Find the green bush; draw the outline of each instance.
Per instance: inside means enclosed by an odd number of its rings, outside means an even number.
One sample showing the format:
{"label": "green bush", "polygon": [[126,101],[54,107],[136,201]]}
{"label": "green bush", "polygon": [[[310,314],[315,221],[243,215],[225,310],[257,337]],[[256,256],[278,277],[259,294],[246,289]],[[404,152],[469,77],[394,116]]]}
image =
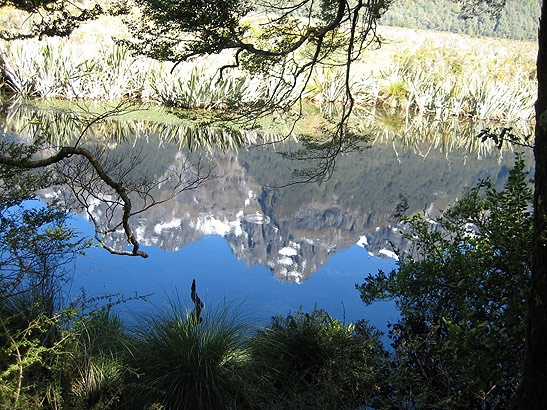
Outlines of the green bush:
{"label": "green bush", "polygon": [[38,303],[20,312],[11,312],[2,306],[0,310],[0,409],[40,409],[49,404],[60,402],[60,382],[56,364],[63,360],[64,346],[63,339],[56,330],[61,319],[59,314],[51,316],[39,310]]}
{"label": "green bush", "polygon": [[521,156],[517,155],[514,168],[510,171],[504,190],[498,191],[489,180],[482,181],[434,222],[420,214],[401,218],[406,225],[404,236],[415,245],[414,253],[401,255],[398,269],[369,276],[366,282],[359,287],[362,299],[368,304],[381,299],[394,299],[401,313],[401,320],[394,324],[391,334],[395,351],[392,381],[396,394],[396,402],[409,409],[436,408],[456,409],[511,408],[515,406],[516,391],[521,375],[520,365],[524,357],[526,312],[526,300],[530,281],[532,222],[531,206],[532,192]]}
{"label": "green bush", "polygon": [[377,404],[381,394],[385,394],[383,380],[385,376],[386,355],[376,333],[363,324],[356,328],[352,323],[348,325],[332,318],[324,310],[315,310],[308,314],[300,312],[286,317],[274,317],[269,327],[258,331],[256,335],[249,343],[247,401],[248,407],[259,409],[354,409],[362,405],[372,406]]}
{"label": "green bush", "polygon": [[70,354],[69,368],[64,373],[68,386],[68,397],[73,408],[105,410],[115,408],[122,398],[129,376],[134,373],[129,366],[130,346],[130,340],[125,331],[124,325],[117,315],[106,309],[100,309],[72,324],[69,330],[73,335],[74,341]]}
{"label": "green bush", "polygon": [[166,410],[208,410],[229,408],[237,398],[238,381],[237,368],[244,352],[244,345],[248,329],[246,324],[238,318],[238,308],[223,306],[206,309],[201,321],[197,319],[193,311],[183,308],[179,302],[173,302],[167,310],[142,318],[135,332],[135,363],[140,376],[135,386],[139,402],[132,407],[160,405]]}
{"label": "green bush", "polygon": [[[24,201],[36,199],[36,191],[53,186],[57,179],[52,171],[38,172],[24,171],[16,167],[0,165],[0,409],[26,409],[59,408],[63,401],[63,374],[68,354],[68,345],[72,336],[64,326],[71,312],[60,309],[61,300],[59,291],[62,282],[67,280],[68,265],[77,254],[81,252],[90,244],[77,236],[66,224],[67,214],[48,206],[30,207]],[[16,158],[32,158],[39,150],[43,141],[38,137],[33,145],[18,144],[5,135],[0,142],[0,153]]]}
{"label": "green bush", "polygon": [[[0,409],[52,409],[59,408],[75,410],[110,409],[120,400],[130,370],[127,364],[127,337],[124,333],[121,322],[107,311],[99,310],[83,317],[69,307],[52,313],[44,311],[42,302],[34,302],[17,311],[12,310],[22,304],[6,306],[6,300],[0,308],[0,381]],[[11,298],[10,302],[29,299]]]}

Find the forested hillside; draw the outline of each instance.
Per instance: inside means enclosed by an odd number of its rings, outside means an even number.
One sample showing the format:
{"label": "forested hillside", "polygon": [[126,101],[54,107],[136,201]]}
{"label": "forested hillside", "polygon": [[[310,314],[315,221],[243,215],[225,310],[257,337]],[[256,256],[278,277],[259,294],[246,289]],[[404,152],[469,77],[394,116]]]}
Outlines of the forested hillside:
{"label": "forested hillside", "polygon": [[413,28],[438,30],[473,35],[488,36],[521,40],[536,40],[541,0],[507,0],[507,5],[498,16],[492,16],[484,13],[480,16],[466,19],[462,18],[461,11],[462,5],[451,0],[394,0],[388,11],[379,22],[384,25]]}

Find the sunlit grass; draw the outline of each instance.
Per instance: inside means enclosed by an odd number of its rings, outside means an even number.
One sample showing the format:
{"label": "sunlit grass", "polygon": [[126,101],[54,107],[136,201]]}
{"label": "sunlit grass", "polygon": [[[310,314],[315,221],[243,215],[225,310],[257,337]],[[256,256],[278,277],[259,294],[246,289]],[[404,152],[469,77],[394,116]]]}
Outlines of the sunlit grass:
{"label": "sunlit grass", "polygon": [[[535,50],[533,43],[504,40],[478,39],[461,35],[389,28],[382,28],[380,32],[384,37],[384,42],[378,50],[369,50],[353,65],[350,83],[357,104],[361,106],[383,106],[445,118],[450,116],[503,121],[531,120],[534,115],[533,106],[537,89],[534,64]],[[99,48],[91,46],[85,49],[95,49],[94,54],[83,50],[78,41],[50,40],[41,42],[33,41],[3,43],[1,47],[3,51],[8,84],[12,91],[25,98],[95,99],[112,102],[125,99],[190,109],[213,109],[238,108],[249,102],[268,99],[273,92],[271,80],[266,77],[253,77],[237,69],[227,70],[220,76],[217,68],[230,61],[229,55],[224,54],[181,64],[171,73],[173,65],[131,55],[128,51],[110,42]],[[314,70],[304,93],[305,98],[318,105],[339,102],[344,98],[345,74],[342,68],[319,67]]]}
{"label": "sunlit grass", "polygon": [[117,315],[107,310],[99,310],[84,320],[76,324],[72,330],[76,333],[76,342],[72,352],[70,394],[73,401],[86,408],[102,408],[107,409],[119,399],[122,393],[127,377],[131,372],[127,364],[130,353],[128,336],[126,335],[124,325]]}

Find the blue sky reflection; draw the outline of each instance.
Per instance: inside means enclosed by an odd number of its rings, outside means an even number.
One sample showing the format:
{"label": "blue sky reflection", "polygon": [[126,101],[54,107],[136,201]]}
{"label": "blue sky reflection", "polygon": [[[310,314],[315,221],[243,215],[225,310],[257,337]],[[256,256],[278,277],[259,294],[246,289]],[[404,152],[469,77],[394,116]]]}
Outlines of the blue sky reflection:
{"label": "blue sky reflection", "polygon": [[[159,307],[177,294],[188,300],[191,281],[196,278],[198,292],[201,298],[211,303],[221,303],[225,300],[236,304],[243,303],[242,313],[265,324],[270,316],[297,311],[301,305],[305,311],[311,310],[315,305],[326,310],[334,317],[351,321],[367,318],[380,329],[385,331],[387,322],[396,318],[397,314],[393,303],[385,302],[365,307],[354,287],[355,283],[361,283],[366,275],[379,269],[390,270],[396,265],[394,259],[384,259],[369,255],[363,247],[355,245],[347,249],[335,252],[317,272],[301,284],[277,280],[268,268],[258,265],[250,266],[235,257],[225,238],[217,235],[206,236],[182,249],[174,252],[168,252],[156,247],[142,248],[150,255],[148,259],[114,256],[99,248],[87,250],[87,256],[79,257],[76,263],[76,271],[70,291],[70,298],[78,297],[81,287],[85,289],[87,296],[92,297],[121,292],[128,297],[153,293],[149,298],[149,302]],[[119,307],[123,315],[128,311],[144,312],[152,308],[148,302],[130,302]],[[85,233],[90,229],[82,218],[75,217],[79,230]]]}

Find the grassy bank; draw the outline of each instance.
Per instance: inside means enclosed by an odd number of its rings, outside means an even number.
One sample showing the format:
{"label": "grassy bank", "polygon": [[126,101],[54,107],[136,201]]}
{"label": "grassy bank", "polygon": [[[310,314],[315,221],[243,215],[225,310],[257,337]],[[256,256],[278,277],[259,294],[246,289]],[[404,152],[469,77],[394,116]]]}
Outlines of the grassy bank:
{"label": "grassy bank", "polygon": [[200,314],[175,300],[166,308],[138,318],[135,325],[126,325],[107,308],[90,311],[81,306],[65,310],[52,316],[31,309],[16,311],[0,305],[0,361],[7,369],[0,374],[0,409],[54,409],[87,410],[91,409],[180,410],[263,409],[304,409],[315,403],[317,408],[354,409],[362,405],[372,405],[378,398],[378,389],[386,370],[386,356],[375,330],[342,323],[320,310],[274,318],[269,326],[256,329],[249,320],[241,317],[234,306],[207,306]]}
{"label": "grassy bank", "polygon": [[[432,114],[440,118],[455,117],[507,121],[532,120],[536,93],[535,72],[535,47],[534,43],[480,38],[444,33],[382,27],[379,32],[385,41],[378,50],[368,50],[353,68],[351,83],[355,99],[361,107],[389,107],[422,114]],[[271,92],[271,79],[251,75],[236,69],[227,71],[220,78],[218,68],[231,60],[229,54],[204,58],[181,64],[172,72],[172,64],[163,63],[132,55],[126,50],[114,44],[110,34],[121,35],[114,20],[105,19],[75,31],[69,41],[54,39],[42,42],[28,41],[1,44],[6,83],[4,88],[24,98],[89,99],[111,101],[126,99],[167,106],[194,109],[213,109],[237,108],[254,101],[267,99]],[[340,101],[343,96],[343,72],[340,68],[319,67],[314,72],[304,94],[305,98],[319,106]]]}

